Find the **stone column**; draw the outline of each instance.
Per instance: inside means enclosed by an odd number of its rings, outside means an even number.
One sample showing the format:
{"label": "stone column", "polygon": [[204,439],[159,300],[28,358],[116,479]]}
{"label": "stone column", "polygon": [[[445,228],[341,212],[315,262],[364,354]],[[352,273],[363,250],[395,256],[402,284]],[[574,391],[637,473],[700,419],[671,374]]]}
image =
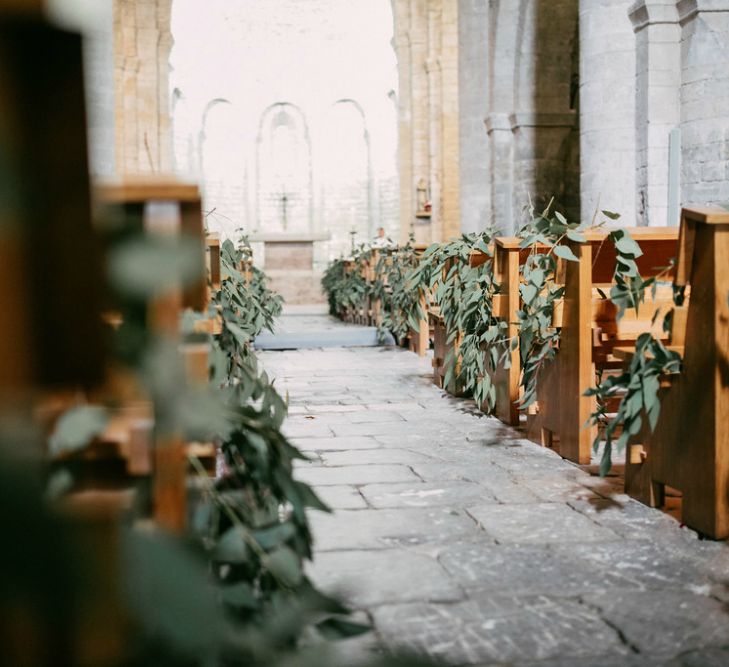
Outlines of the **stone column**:
{"label": "stone column", "polygon": [[459,57],[458,0],[442,0],[440,52],[440,68],[442,129],[438,139],[441,143],[441,213],[442,217],[441,232],[441,240],[459,236],[461,228],[460,207],[459,131],[459,76],[458,69]]}
{"label": "stone column", "polygon": [[410,81],[412,68],[411,63],[411,49],[409,28],[410,18],[410,0],[393,0],[394,26],[393,46],[397,55],[399,88],[397,99],[398,131],[398,172],[400,192],[399,202],[400,208],[400,241],[404,243],[410,234],[415,211],[415,191],[413,169],[412,124],[412,98]]}
{"label": "stone column", "polygon": [[681,137],[682,141],[681,162],[682,199],[684,203],[715,203],[729,200],[729,0],[680,0],[677,4],[682,32],[681,39],[682,80],[681,87]]}
{"label": "stone column", "polygon": [[116,153],[117,171],[122,174],[165,173],[172,171],[172,144],[169,102],[169,59],[172,43],[170,24],[172,0],[117,0],[114,10],[116,105]]}
{"label": "stone column", "polygon": [[425,63],[428,83],[428,137],[430,198],[432,206],[429,241],[440,241],[445,240],[443,232],[443,202],[442,198],[443,156],[442,134],[443,130],[443,107],[441,61],[441,19],[442,5],[441,0],[428,0],[428,57]]}
{"label": "stone column", "polygon": [[636,224],[657,226],[678,224],[678,220],[668,220],[668,183],[669,137],[671,130],[678,127],[680,122],[680,101],[679,97],[681,80],[680,57],[680,30],[675,0],[639,0],[629,10],[636,38]]}
{"label": "stone column", "polygon": [[[410,44],[410,82],[412,133],[412,178],[413,212],[417,208],[415,199],[417,184],[422,180],[429,184],[430,176],[429,85],[426,65],[428,58],[428,3],[423,0],[410,0],[410,20],[408,32]],[[421,242],[430,242],[432,238],[431,226],[425,218],[415,226],[416,241]],[[415,219],[413,214],[410,219],[401,221],[402,226],[409,231],[414,227]]]}
{"label": "stone column", "polygon": [[459,38],[459,153],[461,229],[465,233],[482,231],[488,224],[491,206],[490,187],[490,170],[488,136],[482,123],[489,109],[488,42],[488,17],[489,5],[488,0],[460,0],[458,8]]}
{"label": "stone column", "polygon": [[590,222],[597,207],[620,212],[622,225],[635,225],[635,172],[636,166],[635,143],[635,45],[632,27],[628,14],[631,0],[579,0],[580,44],[580,109],[581,219]]}
{"label": "stone column", "polygon": [[511,119],[509,113],[492,112],[487,117],[485,123],[490,142],[491,192],[492,214],[491,224],[502,233],[507,235],[515,231],[514,226],[515,218],[512,207],[513,183],[513,135]]}

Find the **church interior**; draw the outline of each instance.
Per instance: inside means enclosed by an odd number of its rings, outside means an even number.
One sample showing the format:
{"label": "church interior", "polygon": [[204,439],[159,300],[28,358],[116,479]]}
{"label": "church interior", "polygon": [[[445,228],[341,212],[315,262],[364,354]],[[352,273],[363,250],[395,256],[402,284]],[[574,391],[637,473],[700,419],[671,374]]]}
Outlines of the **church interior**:
{"label": "church interior", "polygon": [[0,0],[0,311],[7,326],[0,336],[0,665],[23,667],[725,667],[729,656],[729,0],[91,0]]}

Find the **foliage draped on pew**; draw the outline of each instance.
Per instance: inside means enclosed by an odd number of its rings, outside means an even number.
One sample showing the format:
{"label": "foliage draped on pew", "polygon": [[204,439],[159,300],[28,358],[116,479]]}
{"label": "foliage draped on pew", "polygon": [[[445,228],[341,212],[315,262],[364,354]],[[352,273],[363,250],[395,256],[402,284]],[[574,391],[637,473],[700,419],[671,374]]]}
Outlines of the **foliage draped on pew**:
{"label": "foliage draped on pew", "polygon": [[[686,524],[713,538],[729,536],[729,472],[728,433],[722,416],[729,412],[726,375],[726,323],[729,319],[729,279],[726,267],[729,214],[722,208],[686,207],[679,228],[615,228],[619,215],[604,210],[598,224],[579,225],[550,210],[534,215],[514,239],[489,232],[430,246],[414,267],[412,256],[398,270],[384,262],[389,272],[399,277],[388,290],[378,290],[376,298],[419,305],[428,312],[432,326],[434,380],[452,393],[472,394],[482,409],[518,426],[520,412],[526,412],[526,435],[579,464],[588,464],[604,442],[600,473],[608,474],[616,451],[625,453],[625,492],[651,505],[661,506],[667,485],[683,493],[682,516]],[[368,296],[379,279],[361,271],[356,279],[359,295]],[[331,266],[332,273],[357,272],[355,262]],[[331,301],[340,304],[336,281],[329,282]],[[420,314],[408,322],[411,331]]]}

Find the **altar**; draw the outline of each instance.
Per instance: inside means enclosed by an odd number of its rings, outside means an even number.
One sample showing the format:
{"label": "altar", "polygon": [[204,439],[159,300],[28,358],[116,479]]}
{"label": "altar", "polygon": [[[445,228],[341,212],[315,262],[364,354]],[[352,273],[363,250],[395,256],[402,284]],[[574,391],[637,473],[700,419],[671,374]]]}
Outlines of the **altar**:
{"label": "altar", "polygon": [[304,303],[316,303],[322,301],[320,286],[321,272],[314,269],[317,256],[314,245],[331,240],[329,233],[282,232],[258,233],[250,235],[250,241],[263,249],[258,255],[263,258],[263,268],[271,279],[271,286],[277,291],[281,293],[289,304]]}

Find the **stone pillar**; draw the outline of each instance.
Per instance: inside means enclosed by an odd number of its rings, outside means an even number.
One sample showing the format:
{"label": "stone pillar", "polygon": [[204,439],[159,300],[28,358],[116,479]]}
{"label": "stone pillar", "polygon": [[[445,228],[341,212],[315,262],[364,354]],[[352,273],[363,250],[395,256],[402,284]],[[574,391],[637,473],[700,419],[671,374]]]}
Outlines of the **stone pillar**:
{"label": "stone pillar", "polygon": [[668,179],[669,137],[671,130],[678,127],[680,122],[680,101],[679,97],[681,80],[680,53],[680,30],[675,0],[639,0],[629,10],[636,38],[636,224],[657,226],[678,224],[678,220],[668,220]]}
{"label": "stone pillar", "polygon": [[490,188],[490,170],[488,136],[483,125],[489,106],[488,45],[489,39],[488,22],[489,0],[460,0],[458,7],[459,41],[459,153],[461,231],[465,233],[481,231],[488,225],[491,205]]}
{"label": "stone pillar", "polygon": [[458,0],[440,0],[442,6],[440,32],[440,79],[441,87],[439,93],[441,100],[442,128],[438,139],[441,143],[441,211],[440,240],[446,240],[460,235],[461,228],[460,207],[459,136],[459,76],[458,69],[459,57]]}
{"label": "stone pillar", "polygon": [[506,113],[492,112],[486,119],[485,123],[490,142],[490,156],[492,217],[490,223],[503,234],[509,234],[515,231],[514,226],[515,217],[512,207],[513,183],[513,133],[510,115]]}
{"label": "stone pillar", "polygon": [[564,111],[562,112],[520,112],[510,115],[510,123],[513,134],[513,164],[512,213],[515,227],[519,229],[526,221],[522,213],[530,198],[537,211],[541,211],[553,199],[555,209],[574,220],[564,205],[566,182],[565,177],[568,141],[576,123],[576,111]]}
{"label": "stone pillar", "polygon": [[681,49],[682,77],[680,98],[681,102],[681,163],[682,203],[708,204],[729,200],[729,0],[680,0],[677,4],[681,28]]}
{"label": "stone pillar", "polygon": [[[428,58],[428,3],[422,0],[410,0],[410,21],[408,31],[410,46],[410,81],[412,132],[412,178],[413,212],[417,208],[415,199],[417,184],[424,180],[431,188],[430,177],[430,147],[429,142],[430,132],[429,85],[426,65]],[[431,225],[427,219],[421,219],[414,227],[417,242],[429,242],[433,240]],[[410,219],[401,221],[401,226],[409,232],[415,223],[414,214]]]}
{"label": "stone pillar", "polygon": [[432,206],[429,241],[445,240],[443,232],[443,206],[442,189],[443,167],[443,145],[442,141],[443,123],[443,107],[441,65],[441,35],[442,5],[441,0],[428,0],[428,57],[426,61],[426,69],[428,80],[428,124],[429,172],[430,198]]}
{"label": "stone pillar", "polygon": [[170,24],[172,0],[117,0],[114,9],[116,111],[116,153],[117,171],[122,174],[165,173],[172,171],[172,144],[169,102],[169,59],[172,43]]}
{"label": "stone pillar", "polygon": [[393,46],[396,52],[398,67],[399,89],[397,100],[398,130],[398,170],[400,189],[400,241],[404,243],[411,232],[415,211],[415,181],[413,171],[412,115],[411,72],[411,49],[409,28],[411,0],[393,0],[394,28]]}
{"label": "stone pillar", "polygon": [[623,217],[619,223],[630,226],[636,224],[635,209],[635,172],[636,166],[635,143],[635,40],[628,12],[631,0],[579,0],[580,48],[580,139],[581,179],[581,217],[584,223],[591,220],[597,207],[618,212]]}

